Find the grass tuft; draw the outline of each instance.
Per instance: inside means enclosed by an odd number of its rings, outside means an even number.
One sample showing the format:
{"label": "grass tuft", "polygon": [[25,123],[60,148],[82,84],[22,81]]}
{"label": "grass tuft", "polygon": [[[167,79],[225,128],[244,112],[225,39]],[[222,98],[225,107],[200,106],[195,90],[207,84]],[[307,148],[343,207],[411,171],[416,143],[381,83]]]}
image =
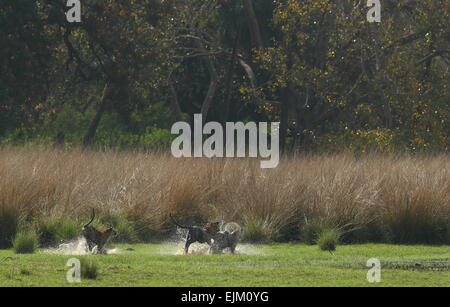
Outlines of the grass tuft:
{"label": "grass tuft", "polygon": [[336,251],[337,246],[339,242],[341,235],[338,229],[327,229],[322,232],[319,236],[317,244],[322,251],[327,251],[332,252]]}
{"label": "grass tuft", "polygon": [[302,229],[301,236],[303,242],[309,245],[316,245],[318,242],[320,236],[328,227],[328,225],[323,220],[319,219],[312,219],[311,221],[305,224],[304,225]]}
{"label": "grass tuft", "polygon": [[81,272],[81,276],[82,278],[94,280],[98,278],[99,272],[98,264],[89,257],[82,257],[80,260]]}
{"label": "grass tuft", "polygon": [[243,230],[243,241],[251,243],[266,243],[270,241],[272,234],[272,230],[269,224],[262,220],[254,219],[247,222]]}
{"label": "grass tuft", "polygon": [[17,234],[13,242],[13,248],[15,253],[18,254],[34,254],[38,246],[38,238],[36,234],[32,231],[23,231],[18,233]]}
{"label": "grass tuft", "polygon": [[102,216],[101,219],[102,224],[107,225],[107,227],[113,227],[117,233],[117,235],[114,239],[115,242],[120,243],[130,243],[128,244],[137,243],[140,241],[137,229],[138,228],[135,222],[127,219],[126,213],[122,212],[109,213],[108,212]]}
{"label": "grass tuft", "polygon": [[75,239],[80,235],[80,231],[81,227],[75,220],[68,217],[64,217],[57,215],[53,216],[45,217],[40,217],[35,223],[34,227],[39,236],[40,245],[43,247],[52,247],[56,246],[60,244],[64,241],[69,241]]}

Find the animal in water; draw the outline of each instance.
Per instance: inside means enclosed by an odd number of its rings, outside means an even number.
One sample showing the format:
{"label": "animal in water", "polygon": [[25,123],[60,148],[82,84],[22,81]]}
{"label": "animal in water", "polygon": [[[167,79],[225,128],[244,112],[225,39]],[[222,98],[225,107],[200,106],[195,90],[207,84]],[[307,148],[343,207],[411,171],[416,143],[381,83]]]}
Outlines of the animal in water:
{"label": "animal in water", "polygon": [[234,254],[239,240],[239,231],[230,232],[226,231],[221,231],[217,233],[216,233],[214,237],[213,238],[213,243],[211,247],[211,252],[217,254],[217,253],[221,253],[227,248],[229,248],[232,254]]}
{"label": "animal in water", "polygon": [[170,217],[173,223],[180,228],[188,230],[184,251],[185,254],[188,254],[190,245],[197,242],[202,244],[206,243],[210,246],[212,246],[212,239],[220,230],[220,222],[215,222],[209,223],[203,227],[197,226],[186,226],[180,225],[171,215]]}
{"label": "animal in water", "polygon": [[95,218],[95,210],[93,209],[92,213],[92,217],[89,223],[84,226],[82,230],[82,236],[86,239],[87,245],[89,252],[95,252],[95,248],[97,251],[97,253],[106,254],[105,245],[112,237],[117,235],[116,231],[112,228],[109,228],[101,232],[91,225]]}

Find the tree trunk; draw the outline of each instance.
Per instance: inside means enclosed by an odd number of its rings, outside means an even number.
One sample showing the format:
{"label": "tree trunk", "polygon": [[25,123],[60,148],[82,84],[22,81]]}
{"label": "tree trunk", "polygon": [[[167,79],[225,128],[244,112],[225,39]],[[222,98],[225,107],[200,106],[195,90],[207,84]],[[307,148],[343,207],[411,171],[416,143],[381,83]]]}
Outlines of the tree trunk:
{"label": "tree trunk", "polygon": [[296,117],[295,130],[294,145],[294,149],[296,153],[297,153],[303,150],[302,146],[303,136],[303,127],[302,122],[303,118],[301,117],[305,114],[302,114],[302,109],[298,106],[297,105],[296,112]]}
{"label": "tree trunk", "polygon": [[264,46],[260,28],[258,20],[256,14],[254,10],[253,1],[251,0],[244,0],[244,7],[248,21],[250,33],[251,35],[252,45],[256,47],[257,48],[263,48]]}
{"label": "tree trunk", "polygon": [[239,26],[237,31],[233,49],[226,79],[226,86],[224,98],[222,124],[225,125],[229,118],[230,108],[231,102],[230,100],[233,82],[233,79],[236,65],[237,57],[237,51],[240,40],[241,34],[241,26]]}
{"label": "tree trunk", "polygon": [[84,139],[84,146],[87,147],[93,144],[96,132],[102,117],[106,109],[110,95],[112,87],[109,81],[108,81],[104,88],[102,96],[99,107],[95,116],[91,123],[88,131]]}
{"label": "tree trunk", "polygon": [[[201,111],[203,118],[203,123],[206,123],[210,108],[216,92],[218,86],[219,78],[218,74],[212,59],[213,57],[209,55],[202,57],[208,70],[210,75],[210,84],[206,96],[202,105]],[[204,45],[201,37],[193,27],[191,27],[192,31],[199,36],[199,39],[196,39],[195,42],[196,47],[203,53],[206,54],[208,53]]]}
{"label": "tree trunk", "polygon": [[201,111],[203,120],[203,124],[205,124],[207,120],[210,108],[216,92],[218,85],[218,79],[217,74],[213,74],[212,76],[211,74],[211,79],[207,94],[203,103]]}
{"label": "tree trunk", "polygon": [[168,84],[169,90],[171,97],[170,96],[170,101],[172,112],[174,115],[176,119],[176,121],[183,121],[183,116],[176,91],[171,75],[169,75],[168,80]]}
{"label": "tree trunk", "polygon": [[289,102],[290,96],[289,98],[290,93],[288,88],[284,88],[283,90],[282,88],[281,103],[280,128],[280,151],[281,153],[285,153],[286,149],[286,143],[288,130],[289,118]]}

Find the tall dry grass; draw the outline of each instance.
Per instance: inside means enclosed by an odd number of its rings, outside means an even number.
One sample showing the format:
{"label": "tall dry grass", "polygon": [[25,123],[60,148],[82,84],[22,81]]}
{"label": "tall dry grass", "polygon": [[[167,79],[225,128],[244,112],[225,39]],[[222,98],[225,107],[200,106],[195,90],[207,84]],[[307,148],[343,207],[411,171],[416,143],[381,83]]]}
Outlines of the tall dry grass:
{"label": "tall dry grass", "polygon": [[406,243],[450,243],[450,159],[448,155],[426,156],[392,156],[370,155],[358,159],[348,153],[332,155],[314,155],[283,159],[277,169],[261,170],[259,161],[244,159],[229,160],[188,159],[175,159],[168,155],[153,153],[70,151],[59,150],[2,148],[0,152],[0,205],[19,211],[23,221],[30,223],[42,216],[68,216],[82,223],[88,220],[92,207],[102,216],[120,216],[132,223],[141,238],[148,240],[168,236],[173,228],[168,218],[172,214],[183,223],[201,223],[211,220],[236,221],[244,226],[251,225],[273,240],[298,240],[306,223],[314,219],[343,230],[345,242],[376,241]]}

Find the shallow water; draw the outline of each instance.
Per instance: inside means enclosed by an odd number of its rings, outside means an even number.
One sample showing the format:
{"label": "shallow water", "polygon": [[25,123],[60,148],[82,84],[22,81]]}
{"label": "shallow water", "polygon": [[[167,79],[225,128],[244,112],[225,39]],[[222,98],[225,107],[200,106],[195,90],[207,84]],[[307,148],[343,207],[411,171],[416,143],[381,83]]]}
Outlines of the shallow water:
{"label": "shallow water", "polygon": [[[159,251],[161,255],[184,255],[184,240],[179,242],[167,242],[162,245]],[[235,254],[240,255],[264,255],[265,253],[261,247],[257,245],[247,244],[238,244],[236,249]],[[209,245],[205,244],[201,244],[195,243],[190,246],[189,253],[191,255],[211,255]],[[231,252],[227,249],[223,251],[223,254],[231,254]]]}
{"label": "shallow water", "polygon": [[[57,248],[47,249],[41,253],[56,255],[83,256],[86,255],[92,255],[98,253],[95,249],[93,251],[89,251],[87,247],[87,243],[84,237],[81,237],[68,243],[60,244]],[[162,244],[159,250],[159,254],[164,255],[184,255],[184,251],[185,239],[188,231],[185,229],[178,228],[176,234],[169,240]],[[262,248],[258,245],[244,244],[238,244],[236,250],[236,254],[247,255],[263,255],[265,254]],[[208,244],[203,244],[195,243],[190,246],[189,254],[194,255],[210,255],[210,248]],[[222,230],[230,231],[240,231],[241,227],[235,223],[228,223],[222,227]],[[107,249],[107,254],[112,255],[119,254],[123,251],[115,247],[114,249]],[[230,254],[230,252],[227,248],[222,254]]]}
{"label": "shallow water", "polygon": [[[85,238],[81,237],[68,243],[60,244],[57,248],[47,249],[42,253],[57,255],[62,255],[79,256],[96,254],[97,253],[96,249],[89,251],[87,245]],[[113,254],[119,254],[121,250],[117,249],[111,249],[106,251],[108,255]]]}
{"label": "shallow water", "polygon": [[[178,228],[176,233],[170,240],[163,243],[160,249],[159,253],[162,255],[184,255],[184,249],[185,241],[187,234],[187,230]],[[263,255],[265,254],[263,250],[260,246],[256,245],[248,244],[238,244],[235,253],[245,255]],[[194,255],[210,255],[210,248],[208,244],[203,244],[195,243],[190,246],[189,250],[189,254]],[[241,227],[235,223],[228,223],[222,227],[222,230],[230,231],[240,231]],[[231,254],[231,252],[227,249],[223,251],[223,254]]]}

